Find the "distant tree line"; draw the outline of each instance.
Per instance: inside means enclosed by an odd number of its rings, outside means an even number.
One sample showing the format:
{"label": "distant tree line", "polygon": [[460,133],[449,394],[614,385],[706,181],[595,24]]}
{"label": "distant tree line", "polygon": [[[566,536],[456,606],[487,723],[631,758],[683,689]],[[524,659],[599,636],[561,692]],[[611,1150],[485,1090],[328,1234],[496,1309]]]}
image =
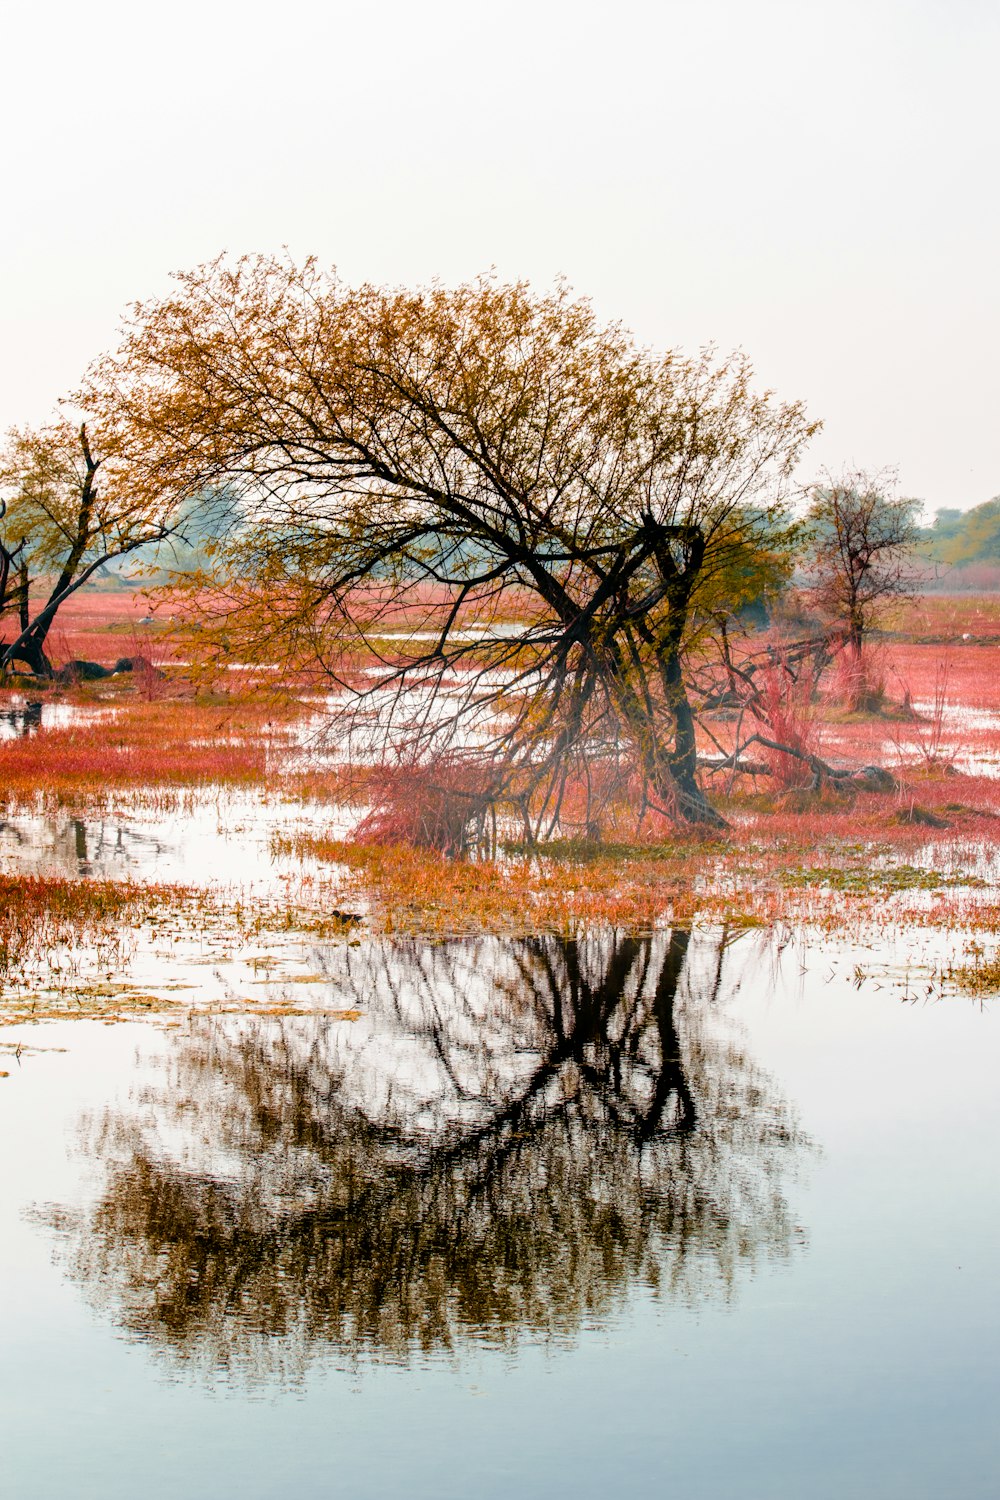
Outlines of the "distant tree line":
{"label": "distant tree line", "polygon": [[918,540],[918,553],[932,563],[944,565],[949,569],[961,569],[973,564],[1000,564],[1000,495],[964,512],[956,508],[942,508],[936,511],[932,525],[921,529]]}

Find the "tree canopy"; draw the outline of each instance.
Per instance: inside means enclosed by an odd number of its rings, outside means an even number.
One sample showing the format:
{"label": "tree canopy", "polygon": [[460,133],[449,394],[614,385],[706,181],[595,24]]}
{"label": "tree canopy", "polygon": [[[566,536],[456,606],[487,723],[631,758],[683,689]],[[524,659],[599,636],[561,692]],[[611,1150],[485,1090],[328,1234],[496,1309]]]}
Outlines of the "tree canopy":
{"label": "tree canopy", "polygon": [[[717,821],[697,784],[693,717],[683,661],[708,610],[735,609],[780,556],[790,474],[814,427],[801,406],[755,390],[746,358],[649,353],[561,286],[544,295],[487,278],[452,289],[349,288],[315,266],[252,258],[218,262],[179,277],[176,296],[135,307],[120,351],[96,364],[83,398],[110,432],[150,504],[221,490],[237,500],[242,525],[200,586],[243,655],[320,663],[340,684],[344,705],[370,711],[385,748],[407,756],[476,745],[497,787],[552,804],[575,756],[623,746],[649,794],[675,815],[695,821]],[[384,670],[376,680],[351,671],[360,645],[379,654]]]}
{"label": "tree canopy", "polygon": [[933,525],[920,532],[921,548],[932,560],[957,567],[976,562],[995,562],[1000,559],[1000,497],[996,497],[964,512],[956,509],[938,509]]}

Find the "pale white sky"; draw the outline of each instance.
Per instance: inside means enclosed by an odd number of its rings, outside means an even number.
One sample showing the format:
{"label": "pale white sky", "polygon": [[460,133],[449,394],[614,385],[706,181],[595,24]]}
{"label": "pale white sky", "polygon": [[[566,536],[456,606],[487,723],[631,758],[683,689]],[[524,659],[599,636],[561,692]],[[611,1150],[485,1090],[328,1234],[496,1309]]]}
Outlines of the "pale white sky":
{"label": "pale white sky", "polygon": [[645,344],[745,348],[764,382],[826,421],[805,468],[898,465],[903,490],[936,505],[974,505],[1000,492],[998,425],[1000,6],[991,0],[661,0],[661,4],[389,0],[382,4],[181,0],[169,6],[15,2],[5,8],[0,114],[7,213],[0,243],[0,426],[43,419],[93,356],[112,343],[125,304],[166,290],[169,274],[227,250],[313,252],[352,281],[462,280],[490,267],[546,286],[561,272],[609,318],[622,318]]}

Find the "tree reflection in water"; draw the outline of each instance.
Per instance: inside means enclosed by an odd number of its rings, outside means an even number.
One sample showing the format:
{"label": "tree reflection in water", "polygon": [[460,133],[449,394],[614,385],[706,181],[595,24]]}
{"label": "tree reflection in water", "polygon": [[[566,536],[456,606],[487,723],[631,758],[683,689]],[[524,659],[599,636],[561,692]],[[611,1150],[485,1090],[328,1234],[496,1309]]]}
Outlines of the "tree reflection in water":
{"label": "tree reflection in water", "polygon": [[236,1367],[252,1379],[298,1372],[316,1354],[407,1359],[419,1351],[457,1350],[468,1339],[512,1345],[522,1336],[564,1338],[610,1311],[636,1283],[685,1297],[713,1286],[726,1294],[739,1263],[788,1252],[793,1234],[781,1180],[804,1142],[770,1084],[726,1033],[719,1007],[735,967],[724,935],[670,934],[417,944],[386,941],[329,956],[339,1003],[364,1012],[356,1022],[320,1017],[203,1017],[178,1042],[167,1071],[127,1115],[111,1112],[84,1127],[85,1145],[108,1163],[108,1182],[97,1207],[75,1224],[63,1217],[75,1270],[130,1331],[213,1369]]}

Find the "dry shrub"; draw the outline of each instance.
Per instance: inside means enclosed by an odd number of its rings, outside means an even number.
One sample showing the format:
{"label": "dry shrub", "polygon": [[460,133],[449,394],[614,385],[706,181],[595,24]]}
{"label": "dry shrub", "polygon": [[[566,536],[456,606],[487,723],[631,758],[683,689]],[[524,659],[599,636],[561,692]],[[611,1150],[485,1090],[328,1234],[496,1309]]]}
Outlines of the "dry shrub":
{"label": "dry shrub", "polygon": [[851,712],[880,713],[885,701],[887,670],[885,652],[866,642],[859,650],[847,643],[834,660],[832,696]]}
{"label": "dry shrub", "polygon": [[129,649],[126,655],[132,662],[132,680],[137,693],[144,701],[152,702],[164,696],[167,686],[163,665],[168,655],[161,642],[141,621],[134,624],[129,635]]}
{"label": "dry shrub", "polygon": [[481,826],[495,798],[495,779],[483,763],[464,756],[441,754],[428,761],[376,767],[366,780],[371,810],[355,829],[355,841],[379,845],[403,844],[453,855],[464,853],[475,840],[477,825]]}
{"label": "dry shrub", "polygon": [[903,693],[903,704],[908,722],[906,732],[898,731],[892,737],[901,765],[916,754],[928,769],[951,765],[951,756],[946,749],[945,732],[949,706],[949,693],[951,666],[947,660],[941,658],[935,669],[932,703],[928,714],[920,715],[913,709],[910,685],[900,677]]}
{"label": "dry shrub", "polygon": [[0,991],[10,982],[20,983],[31,965],[53,965],[56,949],[72,950],[87,944],[114,958],[125,925],[135,925],[143,919],[146,897],[140,888],[106,881],[87,881],[28,874],[0,874]]}
{"label": "dry shrub", "polygon": [[618,748],[604,753],[585,746],[568,764],[562,777],[549,791],[543,802],[537,799],[533,810],[538,838],[569,837],[598,841],[609,834],[634,833],[649,812],[648,787],[635,753]]}
{"label": "dry shrub", "polygon": [[[781,663],[774,663],[759,673],[756,682],[758,693],[757,708],[770,738],[805,755],[816,754],[817,728],[811,709],[811,681],[804,671],[796,679]],[[813,773],[809,765],[795,756],[764,747],[764,755],[776,785],[786,788],[803,787],[813,779]]]}

